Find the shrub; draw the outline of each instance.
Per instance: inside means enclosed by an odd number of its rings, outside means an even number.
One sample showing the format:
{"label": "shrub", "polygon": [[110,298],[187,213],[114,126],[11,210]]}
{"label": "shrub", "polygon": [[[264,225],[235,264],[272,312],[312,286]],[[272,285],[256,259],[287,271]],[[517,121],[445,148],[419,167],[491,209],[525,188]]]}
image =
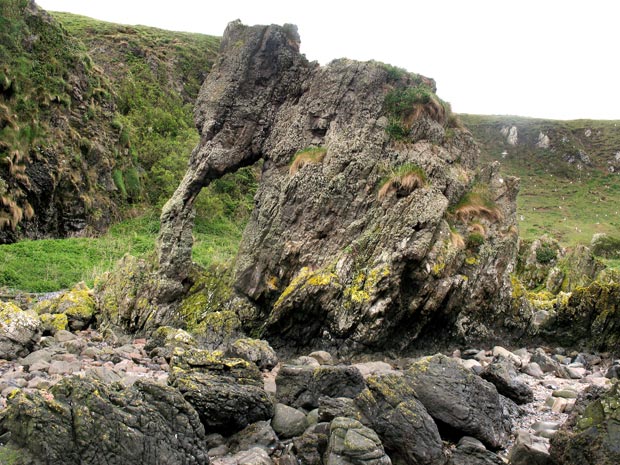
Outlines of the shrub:
{"label": "shrub", "polygon": [[123,198],[127,198],[127,192],[126,188],[122,171],[119,169],[114,169],[112,172],[112,177],[115,185],[120,192]]}
{"label": "shrub", "polygon": [[398,192],[403,192],[407,194],[419,187],[424,187],[427,183],[427,178],[425,173],[422,168],[412,163],[405,163],[392,170],[382,181],[378,193],[378,197],[380,200],[393,193]]}
{"label": "shrub", "polygon": [[309,147],[297,152],[293,157],[291,165],[289,169],[289,174],[293,175],[305,166],[309,164],[314,164],[321,163],[325,157],[328,149],[318,146],[320,147]]}
{"label": "shrub", "polygon": [[547,244],[543,244],[536,249],[536,260],[541,264],[547,264],[551,262],[557,258],[557,251]]}
{"label": "shrub", "polygon": [[126,190],[127,194],[131,200],[137,200],[140,198],[141,190],[140,177],[137,169],[132,166],[124,173],[124,178]]}

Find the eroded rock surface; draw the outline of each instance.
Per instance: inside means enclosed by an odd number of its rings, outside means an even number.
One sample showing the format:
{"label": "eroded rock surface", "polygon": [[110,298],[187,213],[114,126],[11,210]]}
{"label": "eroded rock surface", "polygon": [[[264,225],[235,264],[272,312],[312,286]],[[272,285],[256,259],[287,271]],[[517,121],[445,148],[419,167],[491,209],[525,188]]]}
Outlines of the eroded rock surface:
{"label": "eroded rock surface", "polygon": [[262,335],[276,345],[335,346],[355,350],[384,348],[407,349],[423,335],[430,339],[440,332],[471,339],[487,337],[510,301],[508,275],[513,267],[516,252],[515,203],[517,181],[499,176],[496,165],[475,174],[478,149],[468,132],[460,129],[449,115],[449,110],[435,95],[434,81],[378,63],[336,60],[324,67],[309,62],[298,52],[299,38],[294,26],[248,26],[231,22],[223,37],[220,58],[205,81],[196,106],[196,121],[201,137],[182,183],[163,209],[159,247],[159,272],[162,283],[159,300],[166,301],[181,293],[187,281],[191,252],[192,205],[199,190],[216,178],[262,158],[264,162],[255,208],[243,239],[237,261],[235,285],[239,315],[245,328]]}

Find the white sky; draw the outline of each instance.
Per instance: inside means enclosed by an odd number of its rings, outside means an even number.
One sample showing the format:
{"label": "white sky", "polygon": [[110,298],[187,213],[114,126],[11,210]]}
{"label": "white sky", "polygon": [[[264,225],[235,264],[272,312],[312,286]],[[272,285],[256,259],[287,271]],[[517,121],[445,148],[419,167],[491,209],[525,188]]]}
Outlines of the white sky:
{"label": "white sky", "polygon": [[285,0],[173,0],[35,0],[46,10],[67,11],[117,23],[150,25],[167,29],[221,35],[229,21],[239,18],[246,24],[294,23],[298,25],[302,43],[301,47],[308,59],[326,63],[335,58],[345,57],[361,60],[376,59],[434,78],[438,86],[438,95],[451,103],[455,112],[487,114],[508,114],[559,119],[620,119],[620,3],[615,0],[423,0],[376,0],[370,1],[318,0],[305,1]]}

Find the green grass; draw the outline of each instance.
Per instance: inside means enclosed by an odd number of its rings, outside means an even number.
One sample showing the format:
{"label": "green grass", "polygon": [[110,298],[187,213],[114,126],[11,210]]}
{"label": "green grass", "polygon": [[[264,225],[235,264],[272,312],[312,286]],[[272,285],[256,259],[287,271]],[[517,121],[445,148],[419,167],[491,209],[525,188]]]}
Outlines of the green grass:
{"label": "green grass", "polygon": [[[143,257],[153,253],[159,228],[159,219],[156,210],[150,210],[140,216],[121,222],[112,227],[104,236],[97,238],[50,239],[33,241],[29,240],[7,245],[0,245],[0,262],[4,264],[0,269],[0,289],[30,292],[49,292],[71,287],[81,280],[92,286],[96,277],[106,271],[111,270],[119,259],[126,254]],[[198,223],[194,231],[193,261],[206,268],[216,264],[230,264],[237,251],[246,220],[236,221],[221,216],[208,223]]]}
{"label": "green grass", "polygon": [[[481,162],[500,161],[502,174],[520,177],[521,182],[517,205],[519,232],[522,238],[529,240],[548,234],[560,241],[564,245],[589,244],[594,233],[606,233],[614,237],[620,227],[620,173],[609,173],[608,168],[614,162],[616,153],[620,151],[620,121],[594,121],[590,120],[558,121],[506,116],[461,115],[461,119],[472,132],[482,149]],[[518,127],[519,141],[516,147],[508,145],[500,132],[502,127],[514,125]],[[570,163],[566,160],[580,151],[587,154],[590,159],[590,164]],[[547,149],[535,148],[540,132],[549,136],[552,145]]]}

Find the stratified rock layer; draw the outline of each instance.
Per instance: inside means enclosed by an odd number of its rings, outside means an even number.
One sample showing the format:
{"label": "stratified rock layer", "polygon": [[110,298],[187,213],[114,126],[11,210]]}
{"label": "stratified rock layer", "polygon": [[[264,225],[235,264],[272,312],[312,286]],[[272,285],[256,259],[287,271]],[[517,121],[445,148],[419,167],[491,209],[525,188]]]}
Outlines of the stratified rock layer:
{"label": "stratified rock layer", "polygon": [[[350,349],[408,348],[423,335],[445,340],[446,332],[469,339],[490,337],[489,329],[508,306],[509,291],[508,272],[512,271],[516,247],[515,211],[516,180],[500,178],[495,165],[476,174],[478,148],[469,134],[454,124],[448,128],[446,109],[437,102],[434,81],[374,62],[335,61],[324,67],[309,62],[298,52],[299,38],[293,26],[247,26],[231,22],[223,37],[220,58],[205,81],[196,106],[196,122],[202,137],[181,185],[163,209],[159,253],[161,301],[168,302],[187,284],[191,250],[192,205],[199,190],[217,177],[263,158],[264,164],[254,212],[247,226],[237,260],[235,286],[240,319],[245,327],[279,345],[334,346]],[[386,109],[387,96],[406,99],[420,91],[429,98],[405,108],[409,119],[400,122],[408,131],[399,142],[390,136],[396,117]],[[418,173],[414,183],[404,182],[404,173]]]}

